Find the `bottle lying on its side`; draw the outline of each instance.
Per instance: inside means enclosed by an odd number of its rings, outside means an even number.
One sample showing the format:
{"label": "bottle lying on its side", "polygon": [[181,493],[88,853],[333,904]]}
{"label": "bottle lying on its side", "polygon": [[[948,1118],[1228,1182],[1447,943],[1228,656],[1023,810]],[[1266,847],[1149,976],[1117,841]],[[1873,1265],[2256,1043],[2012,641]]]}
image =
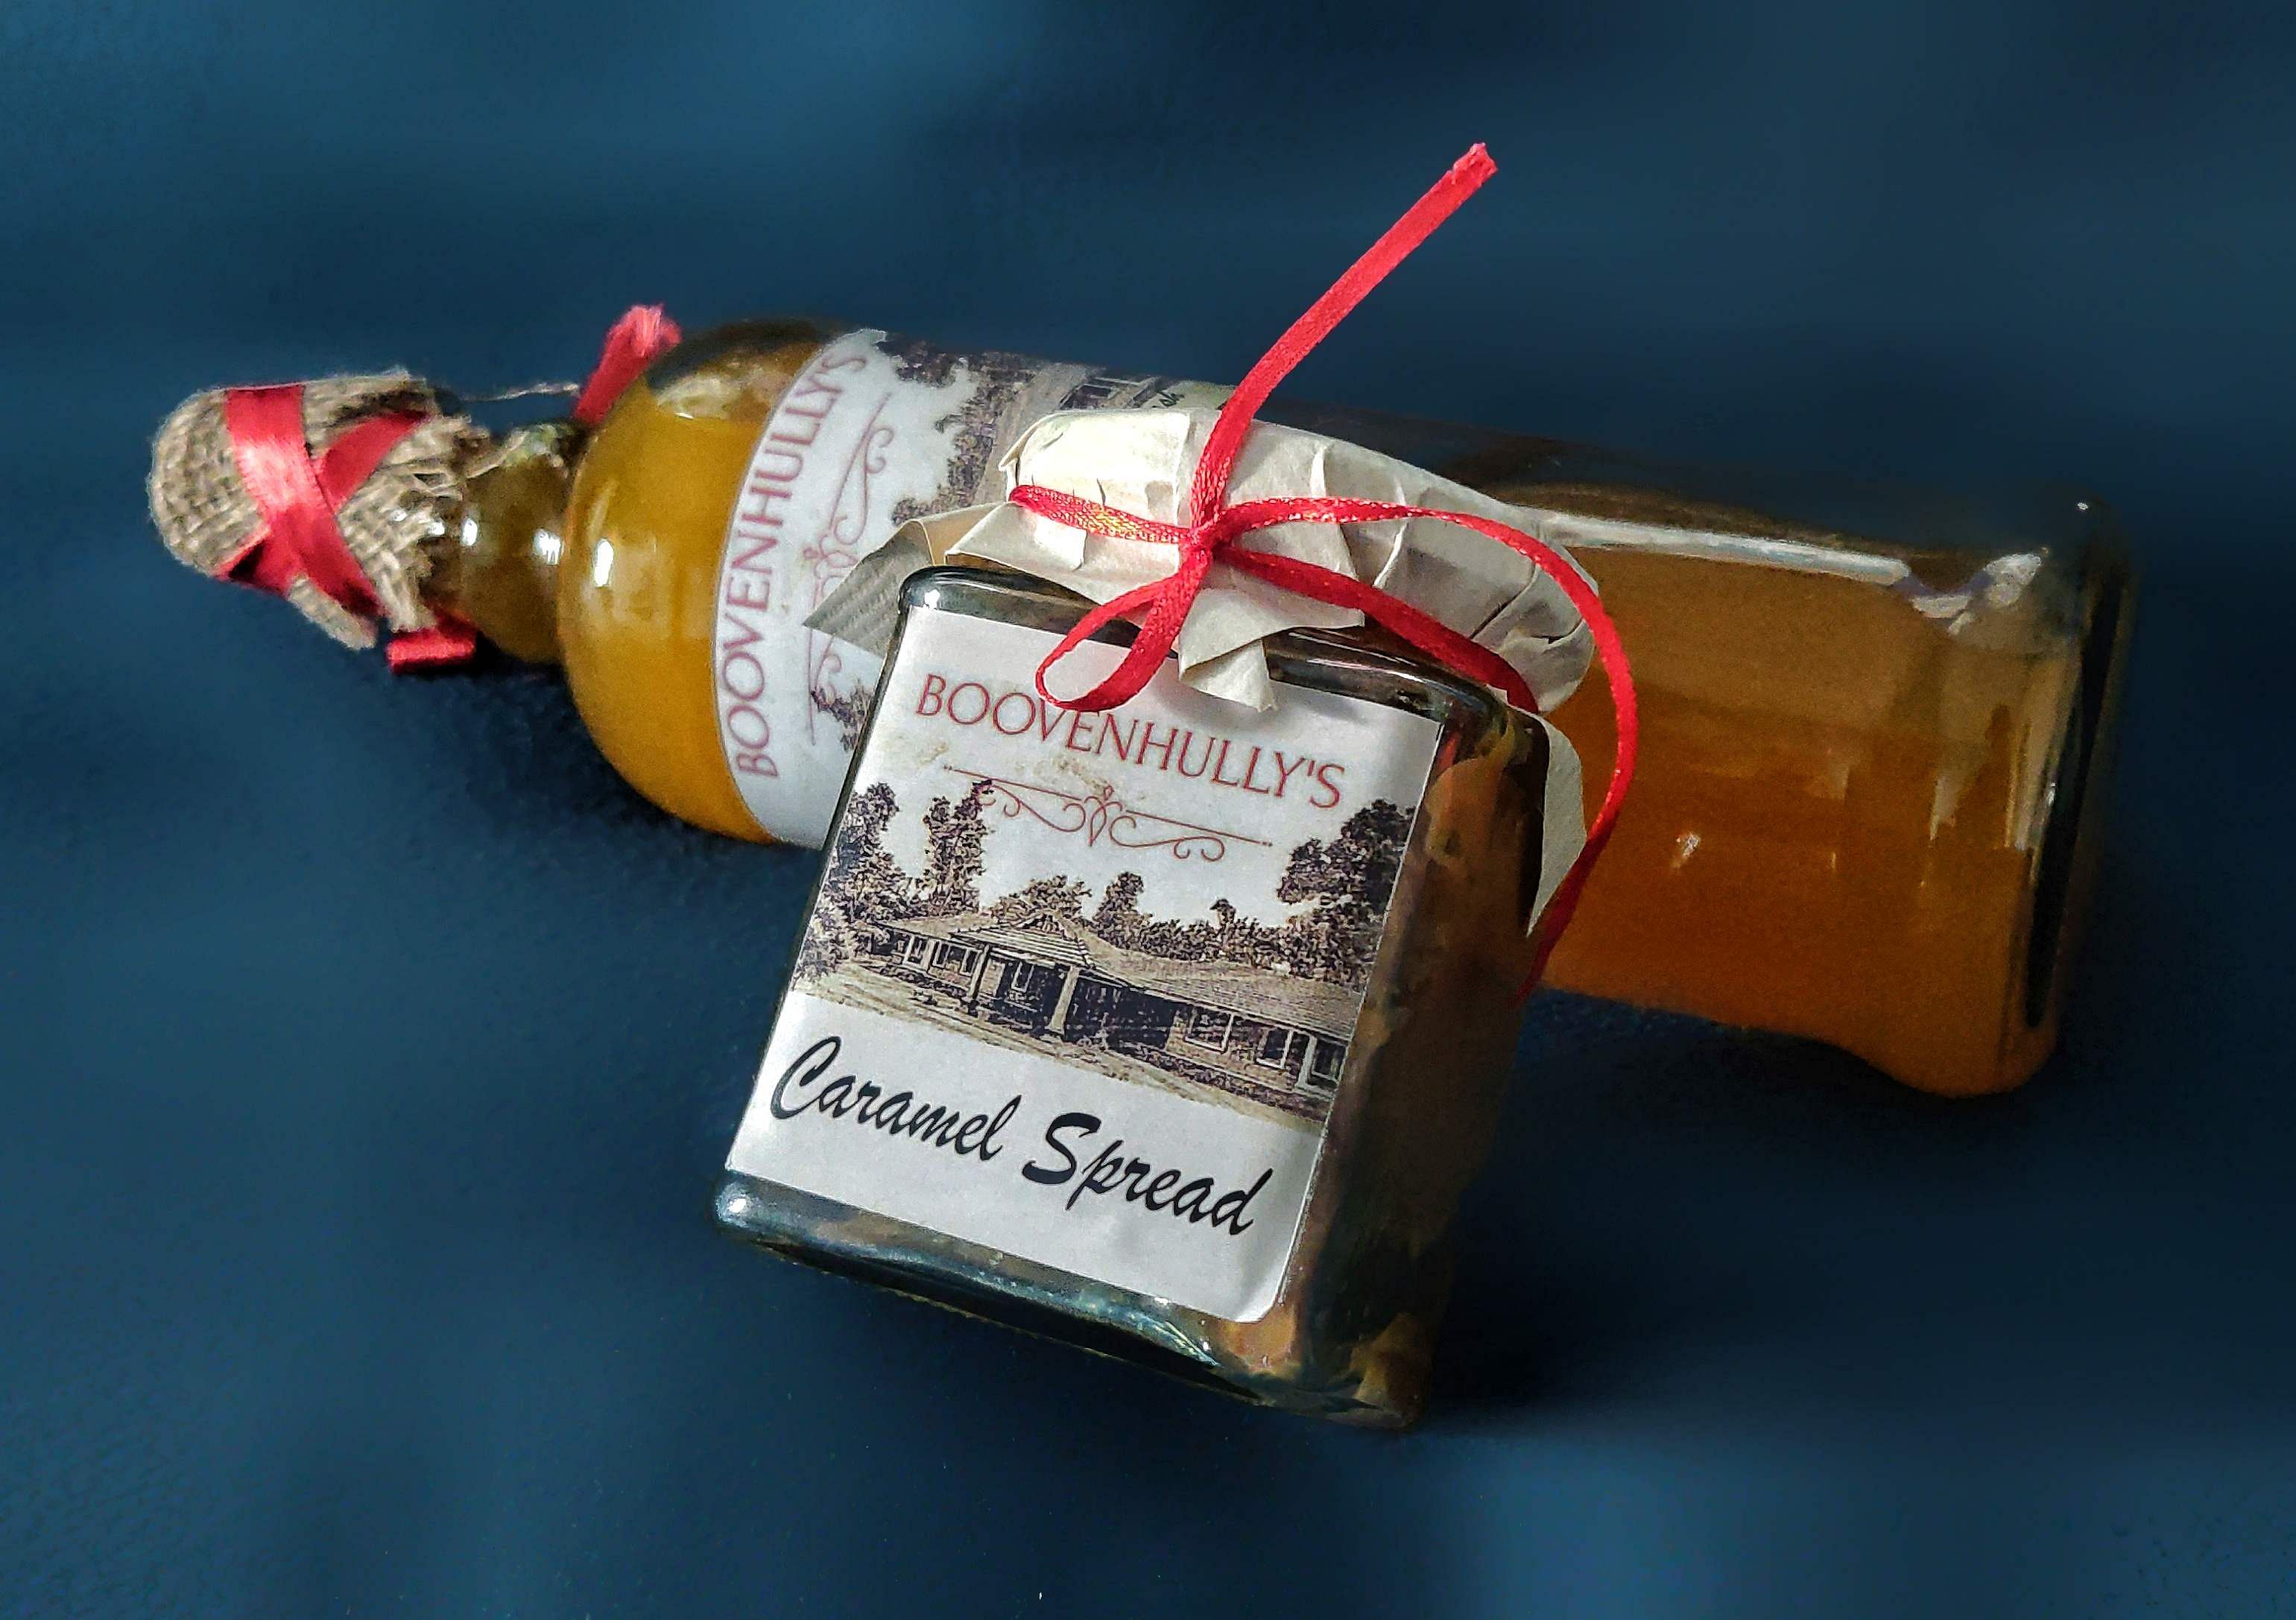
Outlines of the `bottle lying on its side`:
{"label": "bottle lying on its side", "polygon": [[[1635,792],[1548,974],[1565,988],[1826,1041],[1925,1091],[1997,1092],[2024,1080],[2053,1046],[2096,825],[2131,594],[2128,566],[2098,503],[2069,496],[1988,515],[1920,496],[1801,479],[1771,485],[1656,467],[1550,440],[1276,401],[1267,418],[1361,444],[1522,507],[1526,527],[1568,549],[1596,582],[1635,658],[1643,708],[1642,768]],[[999,495],[999,457],[1028,424],[1055,410],[1212,402],[1218,389],[791,322],[757,322],[706,331],[665,354],[591,427],[545,422],[491,441],[408,377],[315,383],[303,402],[315,454],[383,411],[435,418],[390,453],[343,509],[342,531],[382,618],[401,627],[463,623],[517,659],[560,663],[596,743],[629,782],[669,813],[737,838],[822,840],[879,672],[875,659],[804,627],[806,615],[899,523]],[[199,396],[163,430],[153,473],[153,510],[173,550],[207,572],[243,570],[258,506],[231,487],[231,442],[219,395]],[[1610,757],[1610,702],[1598,675],[1553,716],[1590,764]],[[298,578],[285,593],[346,640],[361,632],[338,597]]]}

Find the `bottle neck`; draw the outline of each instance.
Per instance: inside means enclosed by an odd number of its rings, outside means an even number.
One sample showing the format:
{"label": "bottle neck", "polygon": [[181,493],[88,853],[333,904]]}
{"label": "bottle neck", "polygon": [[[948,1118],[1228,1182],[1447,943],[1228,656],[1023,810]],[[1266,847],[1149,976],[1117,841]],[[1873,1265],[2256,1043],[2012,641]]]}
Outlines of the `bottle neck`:
{"label": "bottle neck", "polygon": [[573,421],[555,421],[519,427],[504,437],[469,479],[463,510],[436,543],[422,594],[430,607],[469,623],[488,642],[523,663],[555,665],[561,659],[557,626],[558,577],[569,493],[587,433]]}

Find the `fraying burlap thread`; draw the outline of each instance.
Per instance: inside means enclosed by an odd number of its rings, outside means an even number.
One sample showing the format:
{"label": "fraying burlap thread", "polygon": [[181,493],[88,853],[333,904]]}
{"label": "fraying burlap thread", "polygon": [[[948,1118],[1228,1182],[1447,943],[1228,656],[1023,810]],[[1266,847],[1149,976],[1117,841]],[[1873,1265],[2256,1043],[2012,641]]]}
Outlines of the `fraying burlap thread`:
{"label": "fraying burlap thread", "polygon": [[[429,549],[463,503],[467,479],[493,446],[490,437],[464,416],[447,413],[430,385],[403,372],[319,379],[304,385],[306,444],[316,457],[359,421],[381,414],[414,413],[425,419],[395,446],[337,512],[343,540],[369,583],[390,630],[428,629],[437,622],[419,595],[430,565]],[[222,390],[194,395],[169,415],[156,437],[148,487],[152,516],[168,549],[187,565],[208,576],[247,546],[263,525],[262,515],[241,482],[225,420]],[[376,626],[335,603],[307,578],[297,577],[286,598],[334,640],[354,648],[372,647],[377,639]]]}

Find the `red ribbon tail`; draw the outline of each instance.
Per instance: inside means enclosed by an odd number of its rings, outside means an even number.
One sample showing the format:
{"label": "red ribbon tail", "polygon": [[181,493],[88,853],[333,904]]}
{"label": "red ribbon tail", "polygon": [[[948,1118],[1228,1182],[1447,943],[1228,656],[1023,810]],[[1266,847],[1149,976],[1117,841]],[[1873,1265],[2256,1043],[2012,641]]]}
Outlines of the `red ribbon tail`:
{"label": "red ribbon tail", "polygon": [[[1113,598],[1086,613],[1038,666],[1036,675],[1037,691],[1046,700],[1070,709],[1096,713],[1119,707],[1144,690],[1172,651],[1178,633],[1209,567],[1209,551],[1193,547],[1183,552],[1177,573]],[[1143,608],[1147,610],[1131,645],[1116,668],[1085,693],[1072,699],[1057,698],[1046,686],[1046,675],[1066,655],[1108,624]]]}
{"label": "red ribbon tail", "polygon": [[428,628],[400,633],[391,638],[385,651],[389,666],[394,674],[455,667],[468,661],[476,655],[479,639],[475,631],[466,624],[441,618],[438,623]]}
{"label": "red ribbon tail", "polygon": [[571,411],[572,418],[586,427],[596,427],[618,397],[655,359],[682,340],[682,331],[660,306],[636,306],[628,310],[608,332],[600,358]]}
{"label": "red ribbon tail", "polygon": [[1607,845],[1615,822],[1598,820],[1574,863],[1557,887],[1538,922],[1540,936],[1534,957],[1517,994],[1518,1002],[1528,999],[1539,985],[1552,953],[1573,918],[1597,860]]}
{"label": "red ribbon tail", "polygon": [[1201,452],[1192,480],[1189,514],[1196,521],[1207,521],[1218,507],[1236,457],[1253,419],[1281,380],[1390,273],[1471,197],[1496,171],[1496,164],[1481,143],[1476,143],[1303,313],[1249,372],[1223,406]]}

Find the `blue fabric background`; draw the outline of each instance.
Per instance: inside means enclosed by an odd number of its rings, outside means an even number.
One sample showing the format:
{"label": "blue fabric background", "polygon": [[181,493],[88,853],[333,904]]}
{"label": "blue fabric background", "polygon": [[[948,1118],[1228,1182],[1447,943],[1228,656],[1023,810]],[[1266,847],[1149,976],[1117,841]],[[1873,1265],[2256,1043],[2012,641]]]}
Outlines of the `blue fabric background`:
{"label": "blue fabric background", "polygon": [[[17,0],[0,19],[0,1609],[39,1615],[602,1614],[2253,1614],[2296,1604],[2287,715],[2293,29],[2284,5],[1325,5],[1280,17],[1226,5],[108,4]],[[790,309],[1195,375],[1231,375],[1472,138],[1504,174],[1302,372],[1300,391],[1693,457],[1888,472],[1958,486],[2031,475],[2089,484],[2120,503],[2149,571],[2111,856],[2065,1051],[2027,1092],[1980,1105],[1924,1100],[1828,1053],[1556,996],[1535,1009],[1496,1163],[1478,1195],[1431,1425],[1397,1441],[1276,1417],[742,1251],[706,1216],[812,860],[712,840],[652,814],[599,763],[551,678],[395,683],[263,601],[208,585],[160,556],[142,514],[145,435],[194,387],[400,362],[476,387],[578,373],[624,303],[660,299],[690,322]]]}

